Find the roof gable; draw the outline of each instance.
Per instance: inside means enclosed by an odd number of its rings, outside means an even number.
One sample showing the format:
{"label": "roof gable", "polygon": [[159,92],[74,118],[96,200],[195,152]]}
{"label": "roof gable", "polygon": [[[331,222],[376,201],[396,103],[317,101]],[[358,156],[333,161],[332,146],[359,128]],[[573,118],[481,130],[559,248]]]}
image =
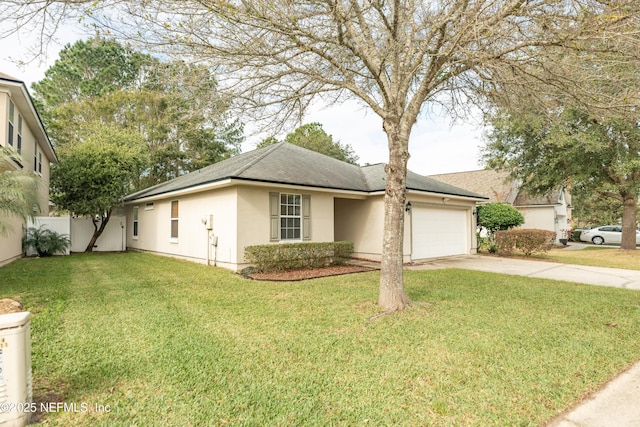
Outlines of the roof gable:
{"label": "roof gable", "polygon": [[[384,191],[386,177],[383,164],[361,167],[285,142],[281,142],[267,147],[247,152],[138,192],[130,195],[125,200],[130,201],[164,194],[231,179],[278,184],[286,184],[328,189],[354,191],[367,193],[371,192]],[[407,185],[408,189],[477,198],[484,198],[472,192],[436,181],[409,171]]]}

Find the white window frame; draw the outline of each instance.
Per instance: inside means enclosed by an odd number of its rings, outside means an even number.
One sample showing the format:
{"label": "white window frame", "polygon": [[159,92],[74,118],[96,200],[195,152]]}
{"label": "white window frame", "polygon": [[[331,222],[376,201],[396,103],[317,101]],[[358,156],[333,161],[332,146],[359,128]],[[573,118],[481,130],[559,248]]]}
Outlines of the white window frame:
{"label": "white window frame", "polygon": [[15,128],[14,124],[15,120],[15,106],[12,100],[9,100],[8,124],[8,135],[7,146],[14,148],[14,134]]}
{"label": "white window frame", "polygon": [[[170,243],[177,243],[179,236],[179,200],[172,200],[170,203]],[[174,202],[176,207],[176,214],[174,217]],[[174,222],[175,223],[175,231],[174,229]],[[176,232],[174,236],[174,231]]]}
{"label": "white window frame", "polygon": [[132,239],[137,240],[139,236],[139,206],[134,206],[133,209],[133,218],[132,235]]}
{"label": "white window frame", "polygon": [[[280,219],[279,230],[279,240],[284,242],[293,241],[302,241],[302,195],[293,193],[280,193],[279,204]],[[295,235],[297,230],[297,236]]]}
{"label": "white window frame", "polygon": [[22,117],[19,113],[18,116],[17,137],[17,146],[16,148],[18,153],[21,154],[22,150],[22,135],[23,121]]}
{"label": "white window frame", "polygon": [[34,141],[34,151],[33,166],[33,170],[36,174],[38,170],[38,145],[37,141]]}

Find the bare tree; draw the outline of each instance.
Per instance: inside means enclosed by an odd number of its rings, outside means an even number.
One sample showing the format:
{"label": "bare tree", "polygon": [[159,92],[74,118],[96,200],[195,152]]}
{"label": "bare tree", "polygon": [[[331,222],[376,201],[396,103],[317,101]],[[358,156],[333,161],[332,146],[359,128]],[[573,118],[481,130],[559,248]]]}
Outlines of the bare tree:
{"label": "bare tree", "polygon": [[[413,126],[428,104],[441,103],[453,111],[465,110],[468,100],[480,100],[486,89],[500,90],[502,79],[510,83],[547,49],[571,50],[576,43],[600,37],[621,37],[625,22],[638,16],[636,0],[361,0],[263,1],[245,0],[103,1],[89,2],[68,0],[60,3],[86,9],[92,21],[126,37],[130,41],[137,39],[151,47],[215,65],[221,84],[244,109],[279,122],[296,119],[314,99],[321,97],[326,102],[337,102],[348,98],[357,99],[381,117],[389,148],[379,305],[390,311],[404,309],[410,302],[404,290],[402,256],[409,137]],[[53,4],[50,0],[24,0],[21,16],[29,16],[26,3]],[[570,81],[571,75],[554,75],[554,81]]]}

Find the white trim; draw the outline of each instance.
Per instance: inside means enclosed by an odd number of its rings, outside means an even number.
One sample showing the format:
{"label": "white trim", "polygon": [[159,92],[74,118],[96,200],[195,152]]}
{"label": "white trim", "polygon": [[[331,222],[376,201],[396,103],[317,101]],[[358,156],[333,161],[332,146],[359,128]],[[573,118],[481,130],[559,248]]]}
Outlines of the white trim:
{"label": "white trim", "polygon": [[139,236],[139,223],[140,225],[139,216],[139,206],[134,206],[132,210],[132,239],[134,240],[138,240]]}
{"label": "white trim", "polygon": [[[179,236],[180,212],[179,213],[180,208],[180,204],[178,199],[174,199],[170,201],[170,243],[178,243]],[[178,213],[176,217],[173,216],[173,203],[175,202],[177,207]],[[173,226],[174,220],[176,223],[176,236],[173,236]]]}
{"label": "white trim", "polygon": [[[280,192],[278,200],[278,210],[279,222],[278,227],[279,237],[279,241],[284,243],[293,242],[299,242],[303,240],[303,224],[302,217],[303,219],[302,206],[302,194],[294,193],[290,193]],[[299,223],[298,232],[299,230],[299,238],[282,238],[282,233],[283,229],[282,224],[282,218],[287,219],[298,219]],[[285,204],[285,206],[298,206],[299,208],[299,215],[282,215],[282,195],[287,196],[293,196],[298,198],[299,203],[300,204],[296,205],[294,201],[294,205]],[[291,229],[295,231],[295,226],[292,228],[285,227],[285,229]]]}

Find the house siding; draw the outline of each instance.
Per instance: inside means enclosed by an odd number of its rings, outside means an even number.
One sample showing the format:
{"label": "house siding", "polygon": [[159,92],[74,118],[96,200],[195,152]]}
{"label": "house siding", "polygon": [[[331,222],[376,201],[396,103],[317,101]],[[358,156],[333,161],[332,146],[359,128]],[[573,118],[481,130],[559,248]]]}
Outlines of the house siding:
{"label": "house siding", "polygon": [[[279,192],[310,195],[311,215],[311,241],[325,242],[334,240],[333,225],[333,196],[326,193],[274,187],[256,187],[240,185],[183,196],[171,197],[153,201],[153,210],[144,209],[146,202],[132,203],[127,206],[127,245],[128,249],[152,252],[206,264],[209,256],[209,264],[225,267],[236,271],[247,265],[244,259],[244,248],[252,245],[269,244],[269,192]],[[179,200],[179,236],[176,242],[172,242],[170,236],[170,210],[172,200]],[[217,247],[208,247],[209,232],[202,220],[207,219],[213,214],[213,233],[217,238]],[[138,238],[133,237],[133,206],[138,206]]]}
{"label": "house siding", "polygon": [[310,196],[310,215],[311,233],[309,242],[334,242],[333,194],[304,190],[294,188],[266,187],[238,186],[238,215],[237,258],[240,268],[246,265],[244,258],[244,248],[248,246],[266,244],[270,244],[270,216],[269,193],[275,193],[302,194]]}
{"label": "house siding", "polygon": [[[371,196],[365,200],[337,199],[335,203],[336,228],[336,240],[345,240],[354,242],[354,257],[375,260],[381,260],[382,250],[384,219],[384,199],[383,195]],[[403,249],[403,260],[408,263],[411,254],[409,234],[410,228],[410,221],[405,213]]]}
{"label": "house siding", "polygon": [[570,222],[571,218],[568,217],[569,210],[566,207],[566,205],[558,205],[554,206],[526,207],[517,207],[522,214],[525,220],[524,224],[519,228],[534,229],[539,229],[552,231],[556,233],[556,240],[563,238],[563,230],[567,230],[571,227]]}
{"label": "house siding", "polygon": [[[335,216],[336,220],[335,231],[335,240],[346,240],[354,242],[354,257],[376,260],[380,260],[382,256],[382,249],[384,218],[384,198],[381,194],[362,200],[335,198]],[[409,193],[407,200],[415,204],[438,206],[445,208],[465,209],[469,212],[467,216],[470,228],[467,244],[469,253],[475,253],[477,249],[477,239],[475,235],[475,218],[471,213],[475,206],[475,201],[456,200],[452,197],[449,205],[444,205],[442,196],[427,196],[414,193]],[[404,263],[412,261],[411,238],[411,223],[410,214],[406,212],[404,225],[403,256]],[[437,223],[432,226],[437,227]]]}
{"label": "house siding", "polygon": [[[54,160],[46,156],[41,144],[48,144],[48,141],[36,136],[42,133],[34,131],[26,117],[32,114],[31,111],[26,111],[19,106],[25,104],[14,101],[14,132],[13,147],[17,150],[18,115],[22,116],[22,137],[21,152],[24,169],[34,171],[34,152],[42,152],[42,171],[37,173],[42,177],[42,184],[38,190],[38,201],[41,210],[36,216],[48,216],[49,208],[50,162]],[[22,256],[22,239],[26,226],[25,222],[18,218],[2,218],[10,227],[9,234],[0,236],[0,265],[6,264]],[[0,145],[7,146],[9,128],[8,124],[9,104],[12,99],[7,88],[3,87],[2,81],[0,81]]]}
{"label": "house siding", "polygon": [[[189,260],[203,264],[216,262],[224,265],[237,263],[235,241],[236,219],[235,221],[237,193],[235,189],[227,188],[216,191],[168,198],[153,201],[153,209],[145,209],[146,202],[136,203],[127,206],[127,249],[147,251]],[[176,240],[171,239],[171,202],[177,200],[179,204],[178,228],[179,234]],[[211,215],[213,216],[213,235],[218,237],[217,247],[215,251],[209,247],[209,231],[203,221],[208,221]],[[133,237],[133,206],[138,206],[138,238]]]}

